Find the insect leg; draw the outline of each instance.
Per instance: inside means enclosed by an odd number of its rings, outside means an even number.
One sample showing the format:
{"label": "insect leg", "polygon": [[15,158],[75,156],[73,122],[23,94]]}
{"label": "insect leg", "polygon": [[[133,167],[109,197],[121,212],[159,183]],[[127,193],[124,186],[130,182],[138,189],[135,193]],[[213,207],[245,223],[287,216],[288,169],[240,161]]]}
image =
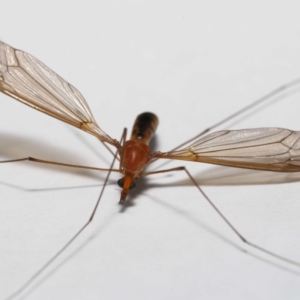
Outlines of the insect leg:
{"label": "insect leg", "polygon": [[233,225],[217,207],[212,201],[204,192],[200,186],[198,185],[196,181],[186,167],[182,166],[183,167],[179,167],[167,169],[156,171],[144,173],[139,176],[142,177],[146,177],[146,176],[155,174],[162,173],[177,171],[184,171],[194,185],[204,197],[206,200],[213,208],[224,221],[239,238],[243,242],[248,245],[260,251],[278,259],[287,263],[300,267],[300,262],[295,261],[280,255],[274,252],[260,246],[247,240]]}
{"label": "insect leg", "polygon": [[[300,84],[300,78],[297,78],[277,88],[265,95],[248,105],[239,110],[223,119],[215,124],[209,127],[202,131],[197,135],[183,143],[179,145],[170,151],[173,151],[178,149],[192,142],[197,139],[203,135],[208,133],[212,131],[214,129],[218,127],[235,118],[240,115],[261,104],[267,101],[273,97],[297,86]],[[152,160],[155,161],[156,159]]]}
{"label": "insect leg", "polygon": [[[94,217],[105,189],[107,183],[112,170],[115,171],[119,171],[112,168],[115,162],[117,155],[117,151],[114,155],[114,158],[109,169],[107,169],[108,173],[104,181],[104,183],[96,203],[90,216],[88,220],[76,233],[57,253],[53,256],[37,271],[21,286],[14,292],[8,297],[4,300],[10,300],[14,299],[27,289],[53,262],[61,255],[88,226],[92,221]],[[122,142],[125,140],[126,136],[126,129],[124,129],[122,136],[120,140]],[[28,158],[24,158],[24,159],[15,160],[11,161],[5,161],[3,162],[8,162],[21,161],[28,160]],[[60,165],[60,163],[56,164]],[[65,165],[67,164],[63,164],[61,165]]]}
{"label": "insect leg", "polygon": [[[109,152],[114,156],[115,156],[115,154],[111,148],[110,150],[110,148],[106,143],[99,139],[98,139]],[[115,159],[119,161],[120,160],[119,157],[115,157],[117,158]]]}
{"label": "insect leg", "polygon": [[37,158],[30,157],[27,157],[23,158],[10,160],[0,161],[0,163],[11,163],[15,162],[28,161],[38,163],[49,164],[67,167],[79,168],[83,169],[87,169],[103,171],[118,172],[120,171],[117,169],[101,168],[86,166],[69,164],[51,161],[41,159]]}

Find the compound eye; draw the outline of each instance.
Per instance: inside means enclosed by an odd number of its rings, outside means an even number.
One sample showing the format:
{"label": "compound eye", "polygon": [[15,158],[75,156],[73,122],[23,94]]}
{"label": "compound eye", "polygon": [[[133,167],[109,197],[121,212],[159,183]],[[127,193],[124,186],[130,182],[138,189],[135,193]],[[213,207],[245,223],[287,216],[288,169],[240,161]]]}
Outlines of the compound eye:
{"label": "compound eye", "polygon": [[130,191],[135,189],[136,187],[136,183],[134,182],[130,185],[129,189]]}
{"label": "compound eye", "polygon": [[[123,188],[124,184],[124,179],[122,178],[118,180],[117,183],[119,187]],[[136,187],[136,183],[134,182],[132,182],[129,188],[130,191],[135,189]]]}
{"label": "compound eye", "polygon": [[122,178],[118,180],[117,183],[119,187],[123,188],[124,184],[124,182],[123,178]]}

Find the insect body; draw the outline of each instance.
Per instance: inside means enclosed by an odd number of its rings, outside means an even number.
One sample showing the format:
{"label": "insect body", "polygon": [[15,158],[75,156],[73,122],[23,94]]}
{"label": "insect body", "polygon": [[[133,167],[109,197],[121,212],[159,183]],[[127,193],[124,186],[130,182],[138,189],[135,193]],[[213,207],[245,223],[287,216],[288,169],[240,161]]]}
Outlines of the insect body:
{"label": "insect body", "polygon": [[[127,191],[132,183],[134,177],[141,177],[141,173],[145,166],[158,158],[184,160],[216,164],[237,167],[273,171],[291,172],[300,171],[299,154],[300,150],[300,133],[278,128],[262,128],[215,132],[195,140],[192,144],[177,151],[170,151],[165,153],[157,152],[150,154],[150,149],[146,146],[153,135],[158,124],[158,119],[154,114],[148,113],[143,114],[138,117],[134,126],[131,138],[122,146],[117,140],[112,138],[99,127],[92,114],[85,99],[78,90],[30,54],[14,48],[0,41],[0,91],[34,108],[83,130],[99,138],[102,142],[111,144],[116,147],[121,158],[120,169],[121,173],[125,175],[121,203],[125,200]],[[134,157],[141,158],[140,164],[132,161]]]}
{"label": "insect body", "polygon": [[[50,163],[70,167],[75,167],[120,172],[124,177],[117,182],[122,189],[119,203],[123,204],[129,191],[135,188],[135,179],[158,173],[174,171],[184,171],[196,187],[221,217],[242,241],[255,248],[281,260],[300,267],[300,263],[281,256],[246,240],[218,209],[202,190],[185,167],[161,170],[145,173],[143,171],[147,165],[160,158],[200,162],[242,168],[282,172],[300,172],[300,132],[277,128],[262,128],[238,130],[226,130],[207,134],[210,130],[238,114],[233,114],[232,116],[204,131],[195,138],[175,149],[167,152],[151,152],[148,144],[158,125],[158,118],[152,113],[147,112],[138,116],[135,122],[130,139],[126,141],[126,130],[120,142],[112,138],[101,129],[94,118],[85,99],[78,90],[34,57],[23,51],[15,49],[0,41],[0,91],[40,111],[96,136],[101,142],[110,144],[115,147],[120,161],[120,169],[101,169],[47,161],[29,157],[4,162],[28,160],[40,163]],[[91,216],[87,222],[62,249],[28,280],[13,296],[21,292],[83,231],[92,220],[98,206],[103,190],[102,191]],[[298,84],[298,80],[276,90],[260,100],[261,102],[285,88]]]}
{"label": "insect body", "polygon": [[125,201],[128,191],[135,187],[134,178],[140,176],[140,174],[148,163],[151,161],[152,156],[148,145],[151,139],[154,134],[158,124],[158,120],[157,116],[152,113],[143,113],[138,116],[133,127],[133,129],[130,140],[126,141],[122,150],[121,155],[121,172],[125,175],[124,178],[118,181],[119,186],[123,188],[121,195],[120,201],[121,205]]}

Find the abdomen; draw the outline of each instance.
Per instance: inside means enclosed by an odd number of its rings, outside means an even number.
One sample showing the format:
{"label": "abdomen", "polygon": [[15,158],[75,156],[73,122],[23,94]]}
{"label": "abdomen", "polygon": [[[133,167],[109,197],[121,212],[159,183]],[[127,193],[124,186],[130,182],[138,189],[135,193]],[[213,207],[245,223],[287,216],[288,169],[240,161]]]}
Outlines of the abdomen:
{"label": "abdomen", "polygon": [[132,131],[130,140],[135,141],[148,145],[155,132],[158,125],[158,117],[154,114],[149,112],[145,112],[137,116]]}

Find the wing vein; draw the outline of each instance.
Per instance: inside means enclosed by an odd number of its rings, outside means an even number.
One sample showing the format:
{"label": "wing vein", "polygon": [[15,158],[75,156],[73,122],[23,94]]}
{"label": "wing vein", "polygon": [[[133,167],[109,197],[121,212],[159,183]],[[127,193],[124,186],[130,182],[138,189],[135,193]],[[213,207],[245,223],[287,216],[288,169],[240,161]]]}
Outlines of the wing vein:
{"label": "wing vein", "polygon": [[97,137],[103,142],[107,142],[119,148],[120,148],[119,142],[113,139],[102,130],[96,122],[85,99],[79,91],[73,86],[32,55],[12,47],[0,41],[0,91],[20,101],[29,106],[78,128],[87,132]]}

